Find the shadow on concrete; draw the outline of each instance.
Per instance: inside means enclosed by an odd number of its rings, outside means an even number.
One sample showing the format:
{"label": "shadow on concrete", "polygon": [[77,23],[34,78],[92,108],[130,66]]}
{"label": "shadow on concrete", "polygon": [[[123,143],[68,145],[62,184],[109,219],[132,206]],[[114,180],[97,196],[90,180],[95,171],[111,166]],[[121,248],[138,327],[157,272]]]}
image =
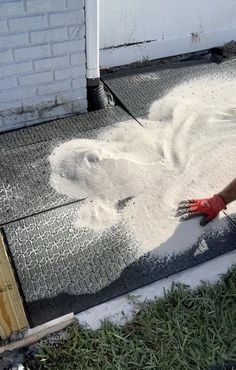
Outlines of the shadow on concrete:
{"label": "shadow on concrete", "polygon": [[176,238],[176,234],[183,233],[183,228],[186,228],[187,223],[181,223],[172,236],[165,243],[154,251],[147,253],[126,267],[122,272],[119,277],[104,288],[93,294],[81,294],[77,295],[69,294],[66,289],[50,299],[43,299],[31,302],[27,302],[27,309],[29,313],[32,326],[35,326],[56,318],[67,313],[72,312],[77,313],[94,306],[148,284],[154,281],[164,278],[181,271],[233,250],[236,246],[236,226],[229,221],[226,216],[220,220],[221,229],[214,228],[204,231],[195,244],[181,254],[173,254],[169,256],[164,256],[162,252],[158,255],[158,249],[163,248],[170,243]]}

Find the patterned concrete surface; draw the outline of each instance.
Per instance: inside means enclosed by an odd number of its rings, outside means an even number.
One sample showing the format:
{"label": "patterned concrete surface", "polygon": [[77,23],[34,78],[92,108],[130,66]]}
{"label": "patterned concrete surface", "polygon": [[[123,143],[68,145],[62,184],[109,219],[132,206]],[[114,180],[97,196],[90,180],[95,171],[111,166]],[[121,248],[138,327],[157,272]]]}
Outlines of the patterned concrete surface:
{"label": "patterned concrete surface", "polygon": [[[128,120],[138,125],[121,107],[117,106],[102,111],[56,121],[6,134],[0,135],[0,223],[3,227],[8,247],[23,294],[28,317],[33,326],[42,323],[71,311],[76,313],[142,286],[233,250],[236,244],[236,227],[226,216],[222,221],[220,233],[216,228],[204,233],[193,247],[181,254],[164,257],[151,253],[141,254],[140,247],[124,222],[100,234],[96,234],[90,230],[75,230],[72,223],[81,204],[58,194],[49,186],[49,168],[47,158],[54,146],[59,143],[74,138],[94,138],[109,125]],[[171,76],[178,74],[175,66],[172,72],[164,70],[164,75],[160,77],[161,71],[153,66],[142,70],[142,78],[139,69],[121,78],[128,81],[123,86],[124,97],[120,87],[118,92],[114,91],[122,101],[126,103],[127,109],[134,107],[131,113],[138,116],[145,115],[152,100],[161,95],[157,87],[166,84],[169,88],[181,78],[186,78],[186,69],[173,82]],[[109,87],[118,84],[118,75],[114,74],[109,77]],[[145,92],[150,89],[150,94],[146,97]],[[194,68],[200,68],[198,62]],[[206,69],[211,68],[207,64]]]}
{"label": "patterned concrete surface", "polygon": [[229,76],[236,76],[236,59],[232,60],[228,60],[220,64],[202,60],[196,61],[175,62],[163,64],[154,65],[132,69],[123,70],[119,72],[112,73],[108,73],[103,76],[103,80],[113,93],[130,113],[136,118],[146,116],[152,103],[163,96],[179,83],[188,81],[194,78],[197,78],[205,76],[211,76],[220,73],[221,75],[225,74]]}
{"label": "patterned concrete surface", "polygon": [[50,187],[49,182],[50,171],[49,164],[47,159],[55,146],[61,142],[76,138],[95,138],[105,127],[131,118],[119,107],[113,107],[115,108],[50,122],[48,123],[23,129],[0,135],[0,225],[49,209],[66,204],[70,203],[72,200],[64,196],[59,195]]}

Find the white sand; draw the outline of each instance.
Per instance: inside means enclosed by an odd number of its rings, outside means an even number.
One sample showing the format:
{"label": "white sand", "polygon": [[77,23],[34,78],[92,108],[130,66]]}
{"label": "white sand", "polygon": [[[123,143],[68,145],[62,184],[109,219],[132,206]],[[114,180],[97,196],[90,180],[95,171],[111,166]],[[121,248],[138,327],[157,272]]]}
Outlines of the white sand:
{"label": "white sand", "polygon": [[[123,220],[128,224],[142,250],[150,250],[159,246],[160,253],[178,253],[192,244],[207,229],[213,228],[219,221],[215,221],[203,228],[199,226],[199,218],[181,223],[174,216],[175,210],[179,201],[187,198],[204,197],[210,196],[219,191],[236,176],[235,166],[236,158],[236,80],[229,80],[218,78],[197,80],[178,86],[151,107],[148,121],[143,121],[144,127],[130,121],[118,125],[101,134],[97,140],[78,139],[64,143],[55,149],[49,158],[52,170],[51,177],[51,186],[60,193],[75,199],[87,198],[79,209],[78,218],[73,221],[75,227],[91,228],[100,233],[105,229]],[[128,197],[133,197],[122,210],[116,210],[117,201]]]}

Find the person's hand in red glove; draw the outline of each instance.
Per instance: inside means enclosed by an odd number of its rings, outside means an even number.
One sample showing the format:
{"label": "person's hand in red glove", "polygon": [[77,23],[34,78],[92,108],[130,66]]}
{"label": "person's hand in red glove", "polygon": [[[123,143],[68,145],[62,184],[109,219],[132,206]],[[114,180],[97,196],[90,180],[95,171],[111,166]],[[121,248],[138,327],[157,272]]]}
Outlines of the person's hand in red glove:
{"label": "person's hand in red glove", "polygon": [[202,227],[203,226],[213,219],[219,214],[221,210],[226,209],[226,205],[236,200],[236,178],[230,183],[219,193],[210,198],[202,199],[194,199],[180,202],[179,206],[176,213],[177,217],[181,216],[181,219],[186,220],[194,216],[203,215],[203,217],[200,223]]}
{"label": "person's hand in red glove", "polygon": [[199,224],[204,227],[208,222],[215,218],[223,209],[226,209],[226,205],[224,200],[221,195],[217,194],[210,198],[200,199],[194,199],[180,202],[179,206],[177,210],[176,217],[181,216],[181,220],[186,220],[195,216],[203,215],[203,217]]}

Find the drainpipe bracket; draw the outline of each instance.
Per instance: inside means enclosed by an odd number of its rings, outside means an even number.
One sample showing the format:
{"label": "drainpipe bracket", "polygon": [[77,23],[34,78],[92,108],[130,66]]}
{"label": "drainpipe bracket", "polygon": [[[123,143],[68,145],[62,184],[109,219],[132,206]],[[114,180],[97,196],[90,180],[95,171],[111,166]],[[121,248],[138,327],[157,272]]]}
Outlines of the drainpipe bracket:
{"label": "drainpipe bracket", "polygon": [[99,86],[100,82],[100,78],[87,78],[87,85],[88,89],[90,87],[95,87]]}

